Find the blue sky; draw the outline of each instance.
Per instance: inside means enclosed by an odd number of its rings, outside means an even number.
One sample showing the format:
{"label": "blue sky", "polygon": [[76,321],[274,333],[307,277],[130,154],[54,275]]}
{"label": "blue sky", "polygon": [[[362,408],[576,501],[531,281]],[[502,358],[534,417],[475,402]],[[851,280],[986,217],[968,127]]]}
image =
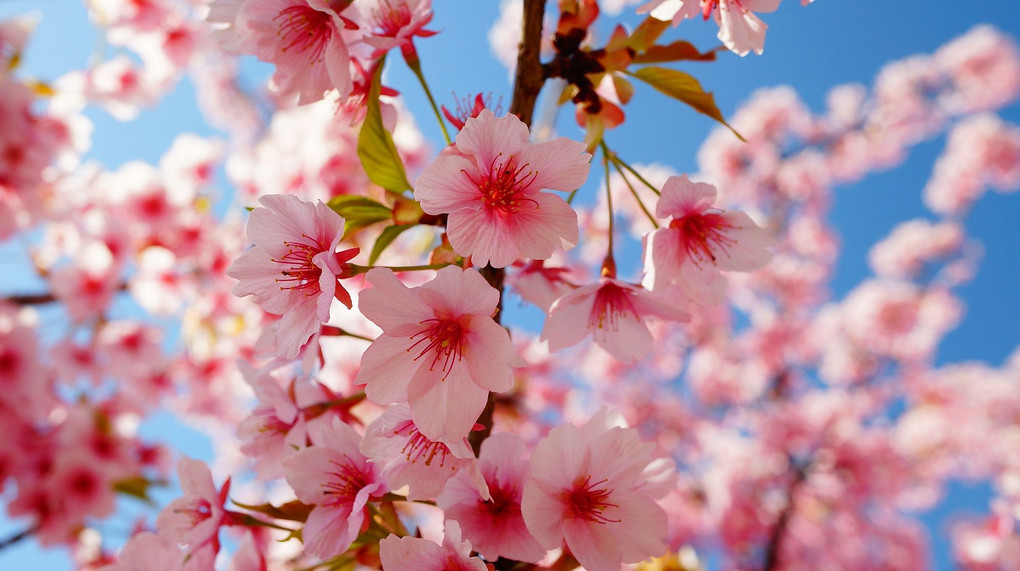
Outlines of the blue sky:
{"label": "blue sky", "polygon": [[[762,15],[769,26],[764,55],[741,58],[725,52],[716,63],[687,63],[680,68],[697,76],[707,90],[714,91],[719,108],[728,115],[757,88],[791,84],[810,108],[820,111],[827,91],[836,84],[858,82],[869,85],[883,63],[917,53],[928,53],[979,23],[990,23],[1015,38],[1020,37],[1020,13],[1014,0],[992,0],[953,2],[925,0],[819,0],[808,6],[787,0],[776,13]],[[979,359],[997,365],[1020,344],[1020,331],[1013,316],[1020,315],[1018,237],[1020,197],[991,193],[980,200],[965,224],[970,235],[984,243],[985,253],[976,280],[960,292],[968,308],[965,319],[940,348],[940,363]],[[837,190],[832,217],[844,247],[832,287],[838,297],[869,274],[866,263],[867,250],[899,221],[926,214],[919,196],[945,140],[941,136],[914,148],[905,165]],[[498,13],[496,0],[435,0],[436,17],[431,27],[443,33],[418,43],[425,73],[440,103],[452,103],[451,91],[461,96],[485,90],[509,102],[510,86],[506,72],[491,56],[485,34]],[[645,88],[627,109],[629,123],[611,134],[611,143],[634,162],[665,162],[680,172],[696,172],[695,154],[713,122]],[[190,85],[186,82],[158,106],[131,123],[121,123],[96,110],[89,113],[95,124],[91,156],[113,167],[129,160],[157,161],[179,131],[214,134],[198,115]],[[87,65],[97,41],[81,2],[6,0],[0,3],[0,19],[32,10],[43,16],[20,72],[46,80]],[[409,105],[430,141],[442,140],[424,100],[399,58],[392,58],[389,83],[404,91]],[[64,569],[70,564],[64,554],[42,553],[29,542],[0,554],[0,568]],[[690,40],[703,49],[716,45],[714,24],[689,20],[666,35]],[[947,508],[985,509],[988,489],[956,485]],[[1014,104],[1000,113],[1005,119],[1020,124],[1020,106]],[[937,535],[943,527],[943,510],[926,519]],[[945,542],[934,552],[940,568],[949,568]],[[0,518],[0,538],[21,526]],[[14,250],[9,244],[0,246],[5,270]],[[580,136],[569,121],[563,121],[562,135]],[[248,65],[257,74],[265,68]]]}

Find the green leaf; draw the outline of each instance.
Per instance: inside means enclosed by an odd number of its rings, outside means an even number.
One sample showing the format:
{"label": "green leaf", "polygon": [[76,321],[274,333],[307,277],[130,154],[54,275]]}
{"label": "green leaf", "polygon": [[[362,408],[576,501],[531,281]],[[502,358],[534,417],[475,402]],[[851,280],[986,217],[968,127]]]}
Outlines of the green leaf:
{"label": "green leaf", "polygon": [[305,522],[307,518],[314,506],[309,505],[296,500],[277,506],[268,503],[256,505],[249,505],[241,503],[235,500],[230,500],[237,506],[247,510],[259,513],[278,519],[301,522]]}
{"label": "green leaf", "polygon": [[158,484],[142,476],[134,476],[116,481],[112,484],[113,491],[139,499],[151,505],[155,505],[154,501],[148,496],[148,489]]}
{"label": "green leaf", "polygon": [[685,60],[692,61],[712,61],[716,59],[716,54],[717,50],[712,50],[702,53],[692,44],[688,42],[680,40],[667,45],[653,45],[649,47],[642,53],[636,54],[631,62],[636,63],[657,63],[679,61]]}
{"label": "green leaf", "polygon": [[379,100],[381,85],[381,76],[384,66],[382,61],[374,74],[366,102],[366,117],[361,128],[358,139],[357,154],[367,175],[372,182],[392,192],[400,193],[412,187],[407,179],[405,170],[391,135],[383,125]]}
{"label": "green leaf", "polygon": [[670,21],[663,21],[649,16],[638,26],[630,36],[628,44],[634,50],[640,52],[644,51],[656,41],[659,37],[670,25]]}
{"label": "green leaf", "polygon": [[386,227],[377,239],[373,247],[368,261],[368,265],[374,265],[381,253],[401,234],[405,231],[417,225],[413,224],[405,224],[403,225],[394,225]]}
{"label": "green leaf", "polygon": [[705,92],[699,82],[689,74],[668,68],[649,66],[636,70],[631,75],[647,83],[659,91],[685,103],[697,111],[714,119],[728,128],[741,140],[747,141],[727,123],[715,103],[713,95],[709,92]]}
{"label": "green leaf", "polygon": [[355,195],[341,195],[331,198],[327,205],[345,219],[345,236],[372,224],[392,218],[392,210],[386,205],[367,197]]}

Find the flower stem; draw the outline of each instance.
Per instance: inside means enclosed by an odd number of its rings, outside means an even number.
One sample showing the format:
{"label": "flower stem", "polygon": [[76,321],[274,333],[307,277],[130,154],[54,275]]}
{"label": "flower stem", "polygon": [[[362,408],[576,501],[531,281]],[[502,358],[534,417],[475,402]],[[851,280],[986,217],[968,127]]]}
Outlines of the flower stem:
{"label": "flower stem", "polygon": [[633,174],[636,178],[657,195],[661,195],[661,192],[632,167],[627,163],[614,154],[611,159],[616,165],[621,166]]}
{"label": "flower stem", "polygon": [[606,197],[607,201],[608,219],[608,227],[607,231],[608,237],[607,255],[603,264],[602,275],[605,276],[615,277],[615,262],[613,254],[614,250],[614,216],[611,187],[610,184],[610,152],[604,141],[600,141],[600,145],[603,157],[602,161],[604,169]]}
{"label": "flower stem", "polygon": [[654,228],[658,229],[660,226],[654,216],[650,212],[638,194],[636,190],[624,171],[618,164],[614,162],[614,166],[633,196],[641,210],[652,224]]}
{"label": "flower stem", "polygon": [[435,115],[441,129],[447,145],[451,145],[452,141],[443,118],[433,96],[421,69],[420,60],[416,59],[406,59],[407,63],[409,67],[418,79],[421,85]]}

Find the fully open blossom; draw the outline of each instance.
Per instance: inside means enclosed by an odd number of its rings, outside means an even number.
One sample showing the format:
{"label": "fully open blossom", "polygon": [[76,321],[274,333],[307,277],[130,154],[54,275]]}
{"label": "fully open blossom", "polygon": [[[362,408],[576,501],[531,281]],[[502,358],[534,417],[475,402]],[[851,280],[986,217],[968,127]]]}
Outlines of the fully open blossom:
{"label": "fully open blossom", "polygon": [[683,19],[701,16],[706,20],[711,16],[720,27],[718,38],[732,51],[742,56],[752,51],[758,54],[762,53],[767,26],[753,12],[772,12],[778,8],[780,0],[653,0],[639,7],[639,12],[650,12],[653,17],[662,20],[672,20],[675,25]]}
{"label": "fully open blossom", "polygon": [[546,550],[528,532],[521,510],[521,502],[525,481],[528,473],[527,444],[517,436],[510,433],[496,433],[483,441],[478,460],[479,469],[486,482],[491,497],[487,500],[480,495],[476,483],[472,481],[467,472],[461,471],[448,481],[443,491],[435,501],[444,511],[447,521],[453,520],[458,523],[465,537],[471,541],[474,548],[488,560],[493,561],[500,557],[519,561],[536,562],[546,554]]}
{"label": "fully open blossom", "polygon": [[558,299],[551,307],[542,334],[542,340],[548,340],[551,352],[574,345],[590,333],[598,345],[621,361],[632,362],[646,355],[651,348],[653,339],[645,322],[648,316],[677,321],[688,321],[691,317],[681,309],[658,298],[645,289],[614,278],[604,277],[596,282],[580,287]]}
{"label": "fully open blossom", "polygon": [[528,529],[539,543],[550,549],[559,547],[564,540],[575,557],[588,571],[618,571],[622,563],[633,563],[664,554],[667,520],[665,512],[653,499],[663,486],[652,486],[647,471],[651,465],[657,472],[659,467],[653,463],[653,443],[641,443],[636,430],[619,427],[604,410],[580,428],[569,424],[557,427],[538,443],[532,454],[530,479],[525,483],[522,510]]}
{"label": "fully open blossom", "polygon": [[340,15],[348,2],[335,0],[247,0],[237,14],[238,29],[245,37],[241,43],[261,59],[276,64],[273,80],[282,97],[296,98],[300,105],[321,100],[326,91],[336,89],[344,99],[351,90],[350,55],[343,34],[347,24]]}
{"label": "fully open blossom", "polygon": [[561,138],[537,144],[530,144],[528,127],[513,114],[498,118],[489,110],[483,110],[478,116],[467,120],[454,145],[445,149],[417,180],[415,194],[425,212],[434,215],[448,213],[448,235],[454,250],[480,266],[504,267],[523,257],[538,259],[548,259],[558,247],[569,248],[578,242],[577,215],[565,200],[542,189],[572,191],[581,186],[587,178],[590,158],[583,143]]}
{"label": "fully open blossom", "polygon": [[454,520],[447,523],[442,546],[426,539],[414,537],[399,537],[391,535],[379,542],[379,553],[383,568],[389,571],[486,571],[486,564],[479,558],[470,556],[472,548],[470,542],[461,540],[460,528]]}
{"label": "fully open blossom", "polygon": [[433,280],[419,287],[406,288],[390,270],[372,269],[366,278],[373,287],[361,293],[359,307],[363,314],[383,329],[383,333],[365,351],[355,383],[366,384],[367,397],[380,404],[408,402],[417,428],[431,440],[453,443],[466,436],[484,408],[489,391],[504,392],[512,387],[512,368],[525,365],[513,348],[508,333],[492,319],[499,295],[475,269],[442,268]]}
{"label": "fully open blossom", "polygon": [[327,559],[343,553],[361,532],[370,497],[382,495],[386,489],[376,465],[370,462],[359,449],[361,438],[350,426],[335,418],[333,424],[322,431],[321,444],[306,448],[284,460],[285,476],[300,501],[314,506],[302,530],[302,541],[307,552],[321,559]]}
{"label": "fully open blossom", "polygon": [[653,231],[646,237],[645,252],[645,273],[644,285],[650,289],[658,291],[672,284],[678,285],[683,292],[698,304],[715,303],[724,298],[726,282],[719,270],[752,271],[763,267],[773,256],[767,248],[776,244],[775,239],[743,213],[723,211],[713,208],[717,195],[715,187],[709,184],[691,182],[685,175],[669,178],[663,187],[656,211],[658,218],[671,218],[668,226]]}
{"label": "fully open blossom", "polygon": [[283,316],[276,335],[277,354],[285,358],[294,358],[304,343],[319,329],[320,323],[328,320],[331,302],[335,298],[351,308],[351,297],[338,282],[346,268],[345,264],[358,253],[356,249],[336,252],[344,231],[344,220],[323,203],[311,204],[291,195],[267,195],[258,199],[261,207],[251,211],[246,234],[255,247],[245,252],[229,267],[227,274],[240,281],[233,289],[236,296],[254,295],[256,301],[266,312]]}

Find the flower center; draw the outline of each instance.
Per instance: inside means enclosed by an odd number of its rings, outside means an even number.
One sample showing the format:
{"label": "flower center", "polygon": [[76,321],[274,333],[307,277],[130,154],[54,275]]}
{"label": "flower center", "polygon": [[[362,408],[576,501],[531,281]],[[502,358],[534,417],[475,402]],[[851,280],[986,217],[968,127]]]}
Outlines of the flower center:
{"label": "flower center", "polygon": [[716,263],[716,255],[713,250],[717,249],[725,252],[727,248],[735,244],[734,240],[728,237],[724,232],[732,227],[721,214],[715,213],[694,214],[675,219],[670,223],[670,228],[680,231],[682,238],[682,245],[691,261],[696,265],[703,263]]}
{"label": "flower center", "polygon": [[192,529],[212,516],[212,506],[206,499],[198,499],[191,502],[186,508],[176,509],[174,513],[184,513],[189,519],[189,523]]}
{"label": "flower center", "polygon": [[488,501],[480,501],[489,515],[495,520],[501,521],[505,518],[521,516],[521,508],[517,489],[511,485],[503,486],[490,485],[489,489],[491,499]]}
{"label": "flower center", "polygon": [[408,440],[401,450],[409,462],[413,463],[422,459],[425,466],[430,466],[436,457],[439,457],[439,467],[443,467],[450,450],[446,445],[429,439],[420,433],[412,421],[407,421],[394,432],[398,434],[404,434],[408,436]]}
{"label": "flower center", "polygon": [[481,200],[486,207],[505,215],[518,211],[523,203],[529,202],[538,207],[538,202],[527,196],[526,192],[537,177],[537,171],[529,170],[530,162],[518,166],[513,156],[509,157],[505,162],[500,162],[503,153],[499,153],[493,160],[485,177],[478,180],[473,179],[468,175],[469,180],[478,187]]}
{"label": "flower center", "polygon": [[278,35],[283,43],[282,52],[293,50],[297,53],[308,52],[308,56],[313,61],[321,61],[326,47],[332,36],[333,31],[330,25],[330,15],[305,5],[297,5],[285,8],[273,20],[279,23]]}
{"label": "flower center", "polygon": [[413,343],[406,351],[410,352],[421,346],[420,352],[414,359],[415,361],[428,355],[432,355],[432,359],[428,369],[433,372],[437,364],[441,363],[440,370],[444,372],[443,381],[447,378],[452,369],[455,362],[463,359],[464,330],[458,321],[446,319],[428,319],[420,322],[426,328],[410,337]]}
{"label": "flower center", "polygon": [[619,330],[620,319],[635,316],[636,312],[626,290],[618,285],[611,283],[607,283],[598,290],[589,318],[588,325],[589,329],[596,335],[600,334],[605,335],[610,331],[615,332]]}
{"label": "flower center", "polygon": [[602,513],[608,508],[618,508],[619,506],[608,501],[613,491],[612,489],[599,488],[608,483],[608,478],[592,484],[590,475],[582,479],[580,475],[575,481],[572,489],[562,492],[562,500],[566,503],[574,517],[601,524],[612,523],[618,523],[622,520],[608,518]]}
{"label": "flower center", "polygon": [[358,492],[368,485],[367,477],[352,461],[345,456],[343,462],[338,462],[330,459],[330,464],[334,465],[334,469],[326,474],[328,479],[322,486],[324,495],[333,496],[331,504],[347,504],[352,503]]}
{"label": "flower center", "polygon": [[411,10],[406,1],[397,1],[396,5],[388,0],[383,0],[372,14],[377,33],[376,35],[387,37],[396,37],[400,30],[411,23]]}
{"label": "flower center", "polygon": [[273,258],[273,261],[284,266],[280,274],[284,277],[274,280],[280,284],[280,290],[288,289],[303,291],[308,295],[314,295],[320,292],[319,281],[322,269],[312,261],[315,256],[326,249],[320,245],[303,242],[295,242],[285,241],[284,245],[287,249],[286,253],[279,259]]}

